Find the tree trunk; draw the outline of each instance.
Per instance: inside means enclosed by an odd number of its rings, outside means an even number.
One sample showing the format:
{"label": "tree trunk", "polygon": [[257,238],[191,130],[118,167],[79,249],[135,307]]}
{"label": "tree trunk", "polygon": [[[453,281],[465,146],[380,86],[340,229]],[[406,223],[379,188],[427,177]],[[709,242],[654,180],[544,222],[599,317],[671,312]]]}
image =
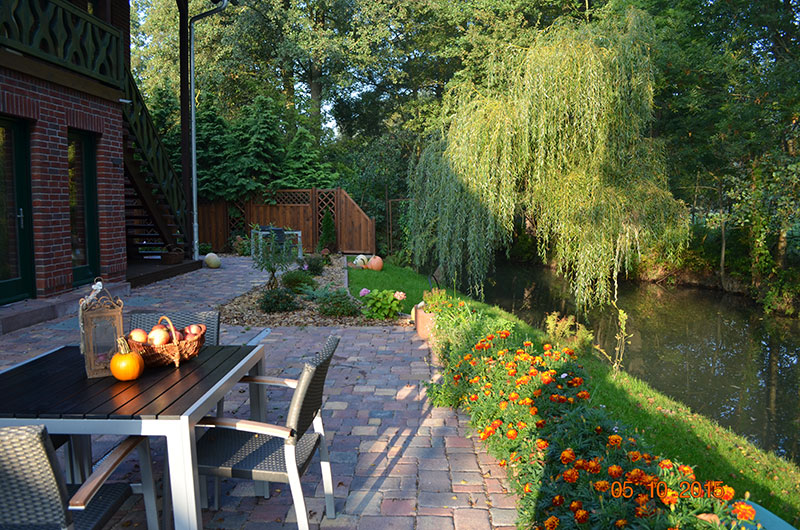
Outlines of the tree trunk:
{"label": "tree trunk", "polygon": [[310,110],[310,115],[312,132],[319,142],[322,130],[321,111],[322,87],[321,79],[322,75],[321,70],[316,61],[312,59],[309,66],[309,88],[311,101]]}
{"label": "tree trunk", "polygon": [[788,243],[788,234],[789,226],[787,222],[783,222],[779,231],[775,257],[775,261],[778,268],[782,270],[785,269],[786,254]]}
{"label": "tree trunk", "polygon": [[[191,105],[189,51],[189,27],[188,0],[176,0],[179,13],[179,65],[180,107],[181,141],[181,161],[182,181],[187,204],[190,216],[186,218],[191,220],[192,210],[192,191],[191,138]],[[193,241],[192,226],[189,222],[190,226],[184,227],[187,231],[187,241]]]}
{"label": "tree trunk", "polygon": [[726,229],[724,217],[721,222],[721,242],[720,265],[720,282],[724,290],[725,280],[725,269],[726,247]]}
{"label": "tree trunk", "polygon": [[[287,111],[287,120],[291,134],[296,127],[295,112],[295,75],[293,58],[289,57],[284,57],[281,66],[281,76],[285,101],[285,107]],[[283,7],[287,14],[291,7],[291,0],[283,0]]]}

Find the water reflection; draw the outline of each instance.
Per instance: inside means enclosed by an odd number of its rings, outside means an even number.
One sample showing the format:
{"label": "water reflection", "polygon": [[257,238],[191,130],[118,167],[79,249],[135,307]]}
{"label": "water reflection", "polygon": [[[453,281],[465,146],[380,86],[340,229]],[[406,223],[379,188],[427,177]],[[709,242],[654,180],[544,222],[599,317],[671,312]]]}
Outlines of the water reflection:
{"label": "water reflection", "polygon": [[[762,311],[745,297],[704,289],[627,283],[620,285],[618,305],[629,314],[628,333],[634,333],[625,355],[625,369],[664,393],[685,403],[694,410],[714,419],[757,444],[800,463],[800,323],[796,320],[764,315]],[[566,283],[549,270],[506,265],[500,267],[485,289],[486,301],[501,306],[534,325],[540,326],[546,313],[556,311],[566,314],[575,314],[576,310]],[[613,308],[593,312],[578,318],[594,330],[597,343],[608,352],[613,352],[616,332],[616,316]]]}

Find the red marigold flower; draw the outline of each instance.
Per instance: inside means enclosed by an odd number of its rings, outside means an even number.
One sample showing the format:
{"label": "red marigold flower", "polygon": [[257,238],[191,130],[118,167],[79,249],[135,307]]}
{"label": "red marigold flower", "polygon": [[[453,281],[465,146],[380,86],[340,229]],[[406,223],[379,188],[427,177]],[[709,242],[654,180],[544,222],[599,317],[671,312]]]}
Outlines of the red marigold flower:
{"label": "red marigold flower", "polygon": [[473,359],[474,360],[470,360],[469,363],[471,366],[475,366],[477,365],[477,361]]}
{"label": "red marigold flower", "polygon": [[632,451],[628,453],[628,457],[631,462],[636,462],[641,459],[641,456],[640,452],[636,451]]}
{"label": "red marigold flower", "polygon": [[634,499],[635,504],[641,506],[647,504],[647,503],[650,499],[651,498],[647,495],[642,493],[642,494],[637,495]]}
{"label": "red marigold flower", "polygon": [[554,380],[550,375],[549,373],[544,373],[542,374],[541,375],[541,380],[543,384],[549,384],[553,382]]}
{"label": "red marigold flower", "polygon": [[499,419],[495,419],[495,421],[494,419],[491,425],[495,428],[495,429],[499,427],[503,424],[503,421]]}
{"label": "red marigold flower", "polygon": [[537,439],[536,441],[536,445],[539,450],[544,450],[548,448],[549,447],[549,443],[547,440],[543,439]]}
{"label": "red marigold flower", "polygon": [[559,518],[555,516],[550,516],[545,522],[545,530],[554,530],[559,527],[560,522]]}
{"label": "red marigold flower", "polygon": [[569,483],[574,483],[578,480],[579,476],[579,471],[575,469],[568,469],[564,471],[563,476],[564,480]]}
{"label": "red marigold flower", "polygon": [[665,459],[658,463],[660,468],[665,469],[671,469],[673,468],[673,464],[670,459]]}
{"label": "red marigold flower", "polygon": [[558,507],[556,506],[560,506],[564,504],[565,500],[563,496],[559,494],[554,497],[552,501],[552,505]]}
{"label": "red marigold flower", "polygon": [[508,404],[506,401],[501,401],[498,405],[498,406],[500,410],[504,410],[507,408]]}
{"label": "red marigold flower", "polygon": [[599,435],[602,434],[603,430],[602,427],[598,426],[593,430]]}
{"label": "red marigold flower", "polygon": [[622,439],[619,435],[613,434],[615,435],[610,435],[608,438],[608,445],[614,447],[620,447],[622,440]]}
{"label": "red marigold flower", "polygon": [[646,473],[642,470],[637,468],[625,474],[626,480],[627,480],[637,485],[641,484],[643,480],[646,477]]}
{"label": "red marigold flower", "polygon": [[650,515],[649,510],[646,506],[639,506],[635,508],[635,512],[634,513],[637,518],[642,518],[647,517]]}
{"label": "red marigold flower", "polygon": [[732,509],[732,514],[736,516],[740,520],[754,520],[756,513],[755,509],[750,505],[744,502],[735,502]]}
{"label": "red marigold flower", "polygon": [[583,459],[579,459],[575,461],[574,466],[577,469],[585,469],[586,463],[587,462]]}
{"label": "red marigold flower", "polygon": [[529,376],[533,377],[537,376],[539,372],[538,371],[536,368],[530,368],[528,373],[529,375]]}
{"label": "red marigold flower", "polygon": [[583,507],[582,501],[579,500],[575,500],[570,503],[569,508],[573,513],[575,512]]}
{"label": "red marigold flower", "polygon": [[552,349],[552,345],[548,344],[543,345],[543,351],[548,351]]}
{"label": "red marigold flower", "polygon": [[522,421],[518,421],[517,424],[517,429],[520,430],[521,430],[528,427],[526,423]]}
{"label": "red marigold flower", "polygon": [[453,376],[453,380],[455,383],[459,383],[458,382],[461,378],[462,377],[461,374],[457,374]]}
{"label": "red marigold flower", "polygon": [[507,465],[507,461],[505,459],[501,459],[498,463],[499,466],[501,467],[505,467]]}
{"label": "red marigold flower", "polygon": [[508,439],[512,440],[516,439],[518,434],[517,430],[516,430],[512,428],[508,430],[506,435]]}
{"label": "red marigold flower", "polygon": [[486,340],[489,341],[493,340],[495,337],[495,335],[494,334],[490,334],[486,336]]}
{"label": "red marigold flower", "polygon": [[[584,390],[579,392],[578,392],[577,396],[578,398],[588,400],[590,396],[590,394],[588,391]],[[600,434],[599,431],[598,434]]]}
{"label": "red marigold flower", "polygon": [[477,401],[478,397],[476,394],[473,394],[469,396],[470,401]]}
{"label": "red marigold flower", "polygon": [[479,435],[480,440],[484,441],[484,440],[488,439],[489,435],[490,437],[492,433],[492,431],[481,431],[480,430]]}
{"label": "red marigold flower", "polygon": [[507,371],[508,376],[512,377],[516,375],[517,374],[517,370],[515,369],[511,369]]}
{"label": "red marigold flower", "polygon": [[589,517],[589,515],[587,511],[582,509],[578,509],[575,513],[574,517],[577,523],[582,524],[587,522]]}
{"label": "red marigold flower", "polygon": [[506,330],[502,330],[498,332],[498,336],[502,339],[505,339],[509,337],[510,336],[510,332]]}
{"label": "red marigold flower", "polygon": [[529,482],[524,485],[523,489],[525,493],[531,493],[533,490],[533,485]]}
{"label": "red marigold flower", "polygon": [[571,447],[561,452],[560,461],[564,464],[568,464],[574,461],[576,457],[574,450]]}
{"label": "red marigold flower", "polygon": [[534,344],[530,341],[524,341],[523,344],[524,347],[529,347],[533,345]]}
{"label": "red marigold flower", "polygon": [[570,405],[575,403],[575,402],[574,398],[570,397],[567,400],[567,401]]}
{"label": "red marigold flower", "polygon": [[618,478],[622,475],[623,471],[623,469],[618,465],[613,465],[608,468],[608,473],[610,477],[614,478]]}
{"label": "red marigold flower", "polygon": [[528,406],[530,406],[533,402],[533,401],[530,397],[526,397],[519,401],[518,402],[519,405]]}
{"label": "red marigold flower", "polygon": [[680,465],[679,464],[678,469],[683,475],[693,475],[694,473],[692,467],[691,467],[687,465]]}
{"label": "red marigold flower", "polygon": [[542,391],[541,389],[537,389],[532,393],[533,395],[533,397],[540,397],[542,393]]}
{"label": "red marigold flower", "polygon": [[622,528],[628,525],[628,521],[625,519],[619,519],[614,523],[617,528]]}
{"label": "red marigold flower", "polygon": [[[538,408],[534,406],[530,408],[529,411],[531,415],[536,415],[538,412]],[[537,423],[537,428],[538,426],[538,421]]]}
{"label": "red marigold flower", "polygon": [[609,482],[605,480],[601,480],[594,483],[594,487],[597,491],[602,492],[606,492],[610,487],[610,486]]}
{"label": "red marigold flower", "polygon": [[723,486],[715,488],[713,494],[719,499],[724,501],[728,501],[732,500],[735,494],[735,490],[731,487],[724,484]]}
{"label": "red marigold flower", "polygon": [[665,505],[670,506],[677,504],[678,500],[678,493],[675,491],[668,488],[664,495],[659,497]]}
{"label": "red marigold flower", "polygon": [[509,400],[514,401],[515,401],[519,398],[519,394],[515,392],[511,392],[509,395]]}

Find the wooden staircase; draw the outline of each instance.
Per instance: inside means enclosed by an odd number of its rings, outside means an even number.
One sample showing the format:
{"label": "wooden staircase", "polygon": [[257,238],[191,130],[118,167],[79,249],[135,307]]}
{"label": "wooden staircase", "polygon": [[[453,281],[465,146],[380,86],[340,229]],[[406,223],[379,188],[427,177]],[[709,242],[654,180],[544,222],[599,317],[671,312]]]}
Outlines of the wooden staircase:
{"label": "wooden staircase", "polygon": [[138,260],[162,254],[166,249],[181,248],[187,258],[191,252],[191,242],[188,209],[182,183],[171,164],[150,117],[143,99],[129,71],[125,85],[125,97],[131,102],[124,105],[125,130],[124,135],[125,201],[126,223],[126,246],[129,260]]}

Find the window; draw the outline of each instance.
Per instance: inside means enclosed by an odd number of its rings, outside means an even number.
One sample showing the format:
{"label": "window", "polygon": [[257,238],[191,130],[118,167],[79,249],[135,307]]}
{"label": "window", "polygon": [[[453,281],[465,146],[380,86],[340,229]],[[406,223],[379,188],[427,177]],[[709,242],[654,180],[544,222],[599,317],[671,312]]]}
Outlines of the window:
{"label": "window", "polygon": [[71,250],[73,273],[73,285],[79,285],[91,282],[99,273],[99,255],[96,182],[96,154],[94,137],[90,134],[71,130],[68,135],[68,176]]}

